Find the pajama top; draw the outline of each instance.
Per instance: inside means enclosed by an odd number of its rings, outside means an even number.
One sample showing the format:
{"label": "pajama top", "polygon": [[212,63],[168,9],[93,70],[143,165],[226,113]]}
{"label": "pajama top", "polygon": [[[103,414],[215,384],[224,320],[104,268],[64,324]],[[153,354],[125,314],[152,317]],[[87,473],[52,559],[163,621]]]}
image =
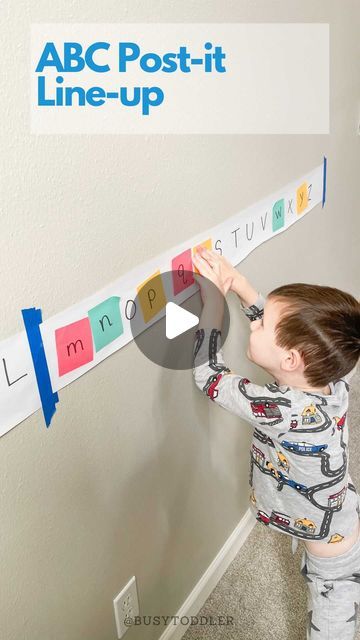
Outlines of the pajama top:
{"label": "pajama top", "polygon": [[[359,496],[348,472],[349,455],[348,448],[348,418],[349,381],[357,368],[352,369],[346,376],[330,383],[331,395],[312,393],[274,382],[261,386],[230,370],[224,362],[221,344],[221,331],[216,328],[196,329],[194,346],[193,373],[196,385],[214,402],[249,423],[253,431],[250,453],[250,507],[255,516],[261,523],[291,536],[308,540],[321,540],[328,543],[336,543],[353,532],[360,516]],[[248,307],[240,306],[251,322],[262,318],[265,300],[260,292],[256,303]]]}

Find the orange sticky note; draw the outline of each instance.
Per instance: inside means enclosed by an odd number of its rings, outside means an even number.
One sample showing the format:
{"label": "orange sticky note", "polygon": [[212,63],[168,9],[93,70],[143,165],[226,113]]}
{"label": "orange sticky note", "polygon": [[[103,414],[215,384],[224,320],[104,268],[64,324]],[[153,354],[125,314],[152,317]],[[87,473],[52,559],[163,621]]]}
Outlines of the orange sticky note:
{"label": "orange sticky note", "polygon": [[[193,249],[193,256],[197,248],[203,247],[209,250],[213,249],[212,248],[212,244],[211,237],[200,244],[195,246]],[[194,264],[193,266],[193,271],[196,273],[200,273],[196,266]]]}
{"label": "orange sticky note", "polygon": [[296,194],[297,212],[298,214],[301,213],[307,208],[308,204],[308,186],[306,182],[304,182],[297,190]]}
{"label": "orange sticky note", "polygon": [[145,323],[149,322],[166,304],[166,297],[160,273],[159,270],[137,287],[138,296],[142,311]]}
{"label": "orange sticky note", "polygon": [[59,377],[93,360],[93,344],[91,328],[89,318],[85,318],[55,330],[55,337],[58,361]]}

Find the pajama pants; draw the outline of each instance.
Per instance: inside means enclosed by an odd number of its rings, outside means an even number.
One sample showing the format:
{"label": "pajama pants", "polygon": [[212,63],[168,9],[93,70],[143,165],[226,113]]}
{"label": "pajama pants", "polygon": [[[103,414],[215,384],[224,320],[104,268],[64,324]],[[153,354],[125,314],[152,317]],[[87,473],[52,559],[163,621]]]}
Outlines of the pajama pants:
{"label": "pajama pants", "polygon": [[307,585],[308,610],[307,619],[307,640],[354,640],[357,624],[357,615],[360,602],[360,536],[351,549],[336,557],[319,557],[309,553],[305,547],[301,560],[301,572]]}

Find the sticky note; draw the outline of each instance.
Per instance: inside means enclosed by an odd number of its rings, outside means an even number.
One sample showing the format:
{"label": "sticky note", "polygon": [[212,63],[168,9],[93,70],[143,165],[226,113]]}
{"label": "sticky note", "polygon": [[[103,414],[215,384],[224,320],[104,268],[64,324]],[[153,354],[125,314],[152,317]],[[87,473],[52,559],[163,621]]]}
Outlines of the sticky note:
{"label": "sticky note", "polygon": [[123,333],[123,326],[119,307],[120,297],[116,296],[112,296],[88,311],[89,318],[96,351],[97,352],[113,341]]}
{"label": "sticky note", "polygon": [[308,204],[308,187],[307,182],[304,182],[297,190],[296,194],[297,214],[301,213],[307,208]]}
{"label": "sticky note", "polygon": [[191,249],[188,249],[172,259],[171,267],[172,271],[173,285],[174,295],[176,295],[193,284],[194,284],[195,280],[192,274],[193,270],[192,258]]}
{"label": "sticky note", "polygon": [[284,218],[285,205],[284,204],[284,199],[280,199],[273,205],[272,214],[272,230],[273,232],[284,226],[285,221]]}
{"label": "sticky note", "polygon": [[149,322],[166,304],[166,297],[159,269],[141,284],[137,287],[138,297],[141,307],[145,323]]}
{"label": "sticky note", "polygon": [[[200,244],[195,246],[193,249],[193,255],[195,252],[195,250],[201,247],[203,247],[209,250],[213,249],[212,248],[212,244],[211,237]],[[199,271],[195,265],[193,265],[193,272],[198,273],[199,273]]]}
{"label": "sticky note", "polygon": [[92,335],[89,318],[85,318],[55,330],[55,337],[58,361],[59,377],[93,360],[93,346]]}

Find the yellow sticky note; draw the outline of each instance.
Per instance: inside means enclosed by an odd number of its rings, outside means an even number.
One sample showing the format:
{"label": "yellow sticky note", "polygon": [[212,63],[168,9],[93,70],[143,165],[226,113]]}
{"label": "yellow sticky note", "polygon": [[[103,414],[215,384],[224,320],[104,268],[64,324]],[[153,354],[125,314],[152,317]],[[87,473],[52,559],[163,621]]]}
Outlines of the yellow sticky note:
{"label": "yellow sticky note", "polygon": [[138,297],[141,307],[145,323],[149,322],[162,308],[166,306],[166,297],[160,273],[160,269],[137,287]]}
{"label": "yellow sticky note", "polygon": [[307,208],[308,204],[308,186],[306,182],[299,186],[296,193],[297,213],[301,213]]}
{"label": "yellow sticky note", "polygon": [[[211,238],[210,238],[206,240],[193,248],[193,256],[197,248],[203,247],[209,250],[213,249],[212,248],[212,243]],[[193,270],[195,273],[199,273],[199,271],[195,265],[193,265]]]}

